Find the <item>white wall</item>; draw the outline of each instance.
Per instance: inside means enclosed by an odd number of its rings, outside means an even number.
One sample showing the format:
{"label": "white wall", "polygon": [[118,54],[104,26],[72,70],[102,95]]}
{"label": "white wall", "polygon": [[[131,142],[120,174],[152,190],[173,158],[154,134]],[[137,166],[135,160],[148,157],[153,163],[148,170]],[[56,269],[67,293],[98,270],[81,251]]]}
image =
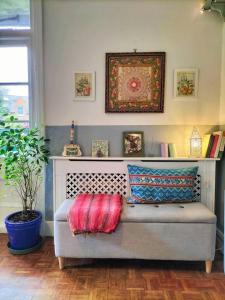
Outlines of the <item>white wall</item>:
{"label": "white wall", "polygon": [[220,123],[221,125],[225,125],[225,83],[224,85],[225,81],[225,23],[223,23],[222,41],[222,52],[221,75],[221,87],[220,104]]}
{"label": "white wall", "polygon": [[[201,1],[195,0],[44,0],[44,63],[45,85],[45,109],[46,125],[68,125],[74,118],[79,125],[111,125],[118,124],[122,125],[179,124],[218,124],[220,104],[220,75],[221,67],[222,19],[216,14],[200,14]],[[167,56],[166,61],[165,108],[164,114],[104,114],[105,90],[105,52],[120,52],[133,51],[134,47],[141,51],[165,51]],[[173,96],[173,72],[175,68],[193,67],[200,69],[198,100],[190,102],[174,101]],[[87,103],[73,102],[73,74],[74,70],[96,70],[96,101]]]}

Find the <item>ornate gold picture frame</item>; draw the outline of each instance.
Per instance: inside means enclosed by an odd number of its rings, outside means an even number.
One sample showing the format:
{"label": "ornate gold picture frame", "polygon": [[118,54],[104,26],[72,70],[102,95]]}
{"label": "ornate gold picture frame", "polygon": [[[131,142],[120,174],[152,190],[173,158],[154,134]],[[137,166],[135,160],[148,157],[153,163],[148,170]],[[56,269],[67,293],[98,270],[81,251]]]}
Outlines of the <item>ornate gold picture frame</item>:
{"label": "ornate gold picture frame", "polygon": [[137,112],[141,113],[156,112],[160,113],[164,111],[164,92],[165,70],[165,52],[135,52],[131,53],[106,53],[106,79],[105,112],[110,113],[132,113]]}

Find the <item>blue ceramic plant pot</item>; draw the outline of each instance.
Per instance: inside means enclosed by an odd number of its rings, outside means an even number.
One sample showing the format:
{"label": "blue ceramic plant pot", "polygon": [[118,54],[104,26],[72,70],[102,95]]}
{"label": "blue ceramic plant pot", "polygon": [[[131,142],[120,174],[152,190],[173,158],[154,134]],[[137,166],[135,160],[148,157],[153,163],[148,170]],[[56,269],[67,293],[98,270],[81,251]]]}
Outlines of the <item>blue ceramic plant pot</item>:
{"label": "blue ceramic plant pot", "polygon": [[38,217],[33,220],[25,222],[17,222],[17,223],[10,221],[13,215],[17,214],[18,212],[8,215],[5,219],[5,223],[8,234],[10,248],[16,250],[20,250],[29,249],[35,247],[40,241],[40,230],[42,218],[42,216],[41,212],[37,211],[36,212],[37,216]]}

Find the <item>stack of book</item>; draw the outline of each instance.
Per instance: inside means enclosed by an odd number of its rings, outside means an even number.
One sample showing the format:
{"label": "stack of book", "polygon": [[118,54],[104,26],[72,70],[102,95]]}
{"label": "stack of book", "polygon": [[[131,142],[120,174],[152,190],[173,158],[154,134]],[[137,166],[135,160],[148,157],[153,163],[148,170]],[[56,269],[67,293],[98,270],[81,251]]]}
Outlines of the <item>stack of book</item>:
{"label": "stack of book", "polygon": [[203,137],[202,152],[202,156],[208,158],[220,158],[220,160],[223,156],[225,145],[225,131],[217,131],[210,134],[208,134]]}
{"label": "stack of book", "polygon": [[161,143],[160,146],[161,153],[161,157],[177,157],[177,153],[175,144],[173,143]]}

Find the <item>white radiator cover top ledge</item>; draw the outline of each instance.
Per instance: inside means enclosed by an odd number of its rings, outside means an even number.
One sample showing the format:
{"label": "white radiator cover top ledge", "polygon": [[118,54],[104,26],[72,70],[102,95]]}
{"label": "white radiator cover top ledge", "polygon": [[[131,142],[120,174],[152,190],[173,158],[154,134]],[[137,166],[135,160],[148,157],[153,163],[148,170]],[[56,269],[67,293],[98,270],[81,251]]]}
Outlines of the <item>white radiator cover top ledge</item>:
{"label": "white radiator cover top ledge", "polygon": [[55,160],[85,160],[92,160],[105,161],[109,161],[113,160],[119,161],[123,160],[124,161],[218,161],[221,159],[217,158],[205,158],[185,157],[110,157],[112,156],[106,157],[102,157],[82,156],[78,157],[70,156],[66,156],[68,157],[62,156],[51,156],[50,159]]}

